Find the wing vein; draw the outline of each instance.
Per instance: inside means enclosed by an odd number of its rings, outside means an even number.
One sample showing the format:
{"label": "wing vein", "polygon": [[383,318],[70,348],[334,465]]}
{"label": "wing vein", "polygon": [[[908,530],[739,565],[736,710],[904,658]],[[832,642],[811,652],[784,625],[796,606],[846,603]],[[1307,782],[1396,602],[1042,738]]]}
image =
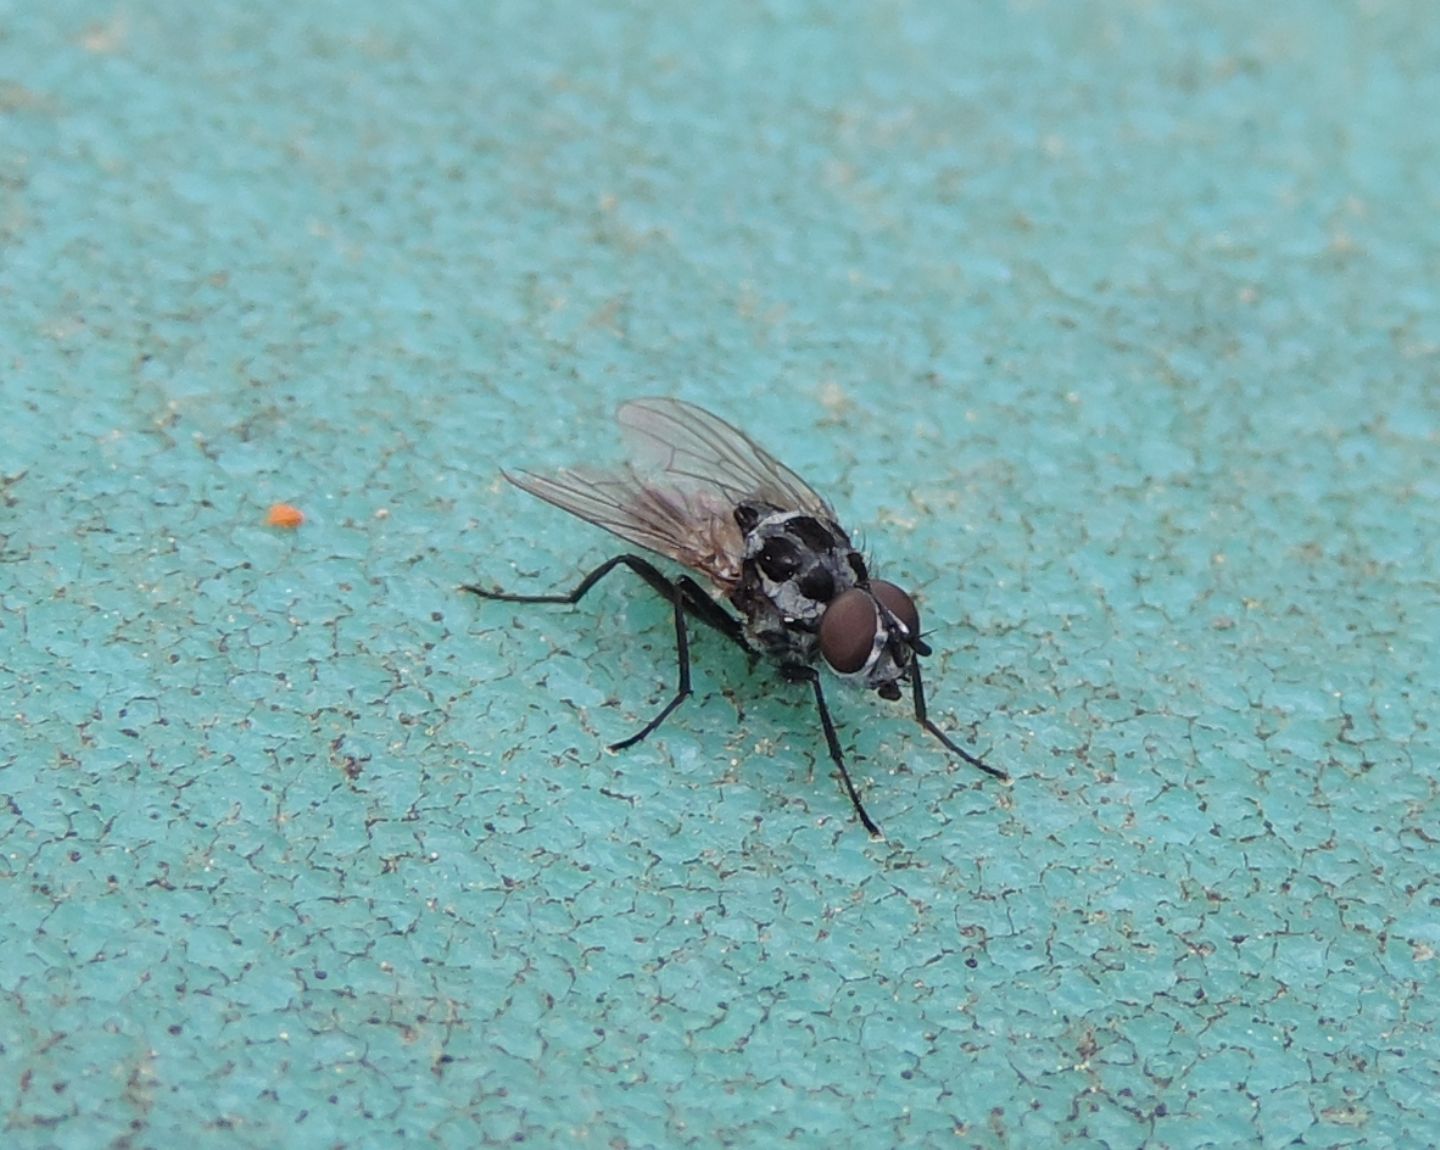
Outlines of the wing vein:
{"label": "wing vein", "polygon": [[632,461],[611,472],[586,468],[564,469],[550,475],[525,472],[505,473],[507,479],[522,490],[631,542],[703,572],[724,591],[739,583],[745,543],[735,519],[735,509],[742,501],[757,501],[784,510],[804,511],[834,521],[832,509],[806,482],[739,430],[700,407],[670,398],[647,398],[622,404],[616,415],[631,449]]}

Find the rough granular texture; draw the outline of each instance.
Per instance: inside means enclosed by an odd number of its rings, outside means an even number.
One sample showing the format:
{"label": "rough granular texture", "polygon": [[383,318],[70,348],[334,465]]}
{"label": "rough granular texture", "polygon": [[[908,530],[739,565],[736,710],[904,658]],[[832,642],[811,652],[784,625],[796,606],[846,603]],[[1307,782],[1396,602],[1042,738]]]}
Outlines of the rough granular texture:
{"label": "rough granular texture", "polygon": [[[69,0],[36,17],[0,1],[0,716],[0,1102],[7,1146],[713,1146],[1418,1147],[1440,1143],[1437,736],[1440,537],[1440,212],[1440,24],[1422,3],[944,5],[337,4],[119,5]],[[832,690],[842,740],[886,842],[864,836],[833,778],[809,699],[713,636],[696,636],[696,696],[641,747],[608,755],[673,689],[673,634],[665,605],[619,576],[572,611],[475,602],[459,583],[564,589],[612,543],[498,481],[498,469],[599,459],[619,399],[660,392],[700,402],[751,431],[829,496],[888,578],[915,590],[933,647],[926,687],[941,724],[1014,775],[1000,786],[949,758],[893,704]],[[294,531],[265,522],[282,502],[304,511]]]}

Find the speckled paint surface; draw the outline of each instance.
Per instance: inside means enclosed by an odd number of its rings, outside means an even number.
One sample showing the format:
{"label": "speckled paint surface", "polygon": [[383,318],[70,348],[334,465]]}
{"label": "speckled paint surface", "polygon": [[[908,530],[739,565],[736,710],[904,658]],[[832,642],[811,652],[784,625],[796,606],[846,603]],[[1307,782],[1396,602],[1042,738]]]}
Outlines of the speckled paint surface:
{"label": "speckled paint surface", "polygon": [[[1440,22],[1423,2],[649,6],[334,2],[213,5],[6,1],[0,4],[0,1125],[6,1147],[722,1146],[1415,1147],[1440,1143],[1440,804],[1437,799],[1440,603]],[[674,642],[665,606],[619,576],[579,607],[530,611],[467,599],[459,583],[566,588],[613,543],[499,482],[502,464],[544,468],[610,453],[616,402],[655,392],[699,401],[749,428],[831,497],[891,579],[916,588],[935,649],[928,681],[935,716],[1014,775],[999,786],[949,758],[896,705],[832,691],[843,741],[886,842],[866,838],[833,779],[808,700],[709,635],[696,638],[696,696],[646,745],[607,754],[669,696]],[[296,530],[265,523],[280,500],[306,513]]]}

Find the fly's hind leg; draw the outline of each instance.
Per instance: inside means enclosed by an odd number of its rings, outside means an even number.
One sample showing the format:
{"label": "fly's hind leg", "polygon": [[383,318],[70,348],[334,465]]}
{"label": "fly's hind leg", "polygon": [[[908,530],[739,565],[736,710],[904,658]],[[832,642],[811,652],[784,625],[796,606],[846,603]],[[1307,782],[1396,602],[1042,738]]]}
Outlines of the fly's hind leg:
{"label": "fly's hind leg", "polygon": [[685,598],[685,607],[700,621],[724,636],[742,649],[752,661],[758,657],[758,653],[749,641],[739,620],[725,610],[694,580],[688,576],[681,576],[674,581]]}
{"label": "fly's hind leg", "polygon": [[631,569],[673,606],[677,649],[677,692],[663,709],[636,734],[610,745],[612,751],[622,750],[640,742],[660,726],[692,692],[690,672],[689,640],[686,611],[750,651],[739,623],[726,613],[687,575],[673,581],[647,560],[634,554],[622,554],[612,558],[588,573],[571,592],[545,595],[524,595],[488,590],[475,585],[464,585],[462,589],[483,598],[507,602],[538,604],[547,603],[576,604],[609,572],[622,565]]}

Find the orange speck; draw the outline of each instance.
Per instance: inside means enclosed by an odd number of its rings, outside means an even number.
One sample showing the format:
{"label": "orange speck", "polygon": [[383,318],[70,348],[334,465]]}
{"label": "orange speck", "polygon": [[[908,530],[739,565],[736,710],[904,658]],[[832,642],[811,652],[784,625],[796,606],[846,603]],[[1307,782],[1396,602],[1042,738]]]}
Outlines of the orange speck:
{"label": "orange speck", "polygon": [[278,503],[271,506],[267,514],[266,521],[269,525],[290,529],[298,528],[304,521],[305,517],[302,511],[295,506],[283,503]]}

